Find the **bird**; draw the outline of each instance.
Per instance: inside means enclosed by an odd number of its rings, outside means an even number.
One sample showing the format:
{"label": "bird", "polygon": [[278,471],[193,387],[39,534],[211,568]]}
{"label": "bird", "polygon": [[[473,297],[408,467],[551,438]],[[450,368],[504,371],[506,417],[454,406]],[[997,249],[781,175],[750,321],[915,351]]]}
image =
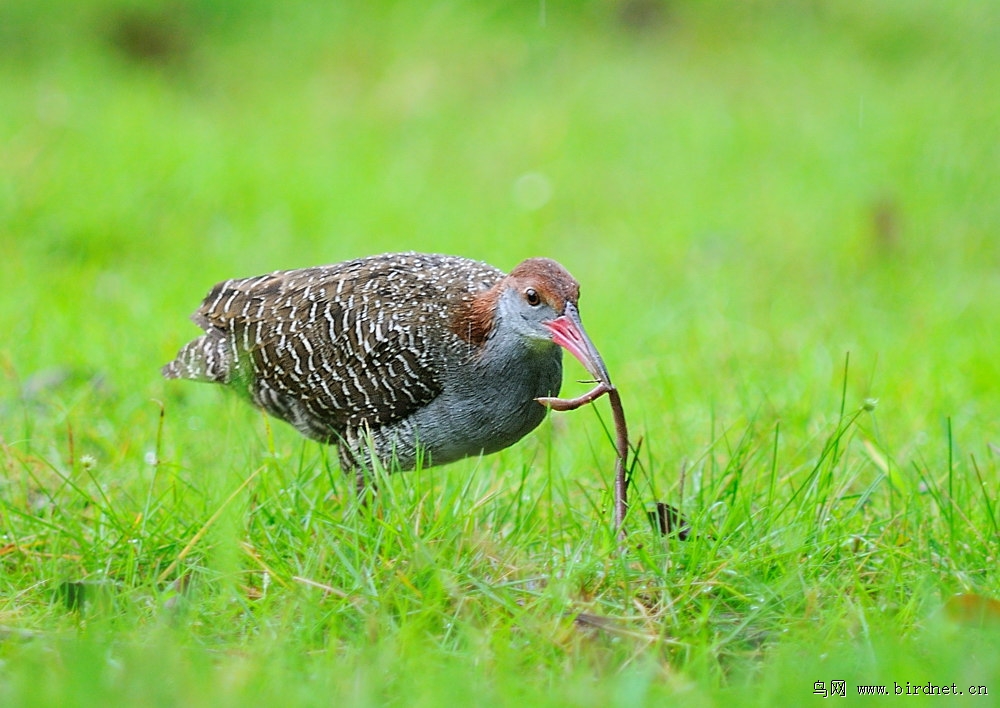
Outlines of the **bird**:
{"label": "bird", "polygon": [[[375,464],[393,472],[446,464],[470,456],[490,454],[513,445],[542,423],[547,408],[566,410],[578,407],[612,387],[606,366],[582,324],[578,307],[580,285],[559,262],[545,257],[528,258],[506,273],[486,263],[459,256],[407,252],[376,255],[329,265],[277,271],[254,277],[227,280],[214,286],[191,318],[205,333],[183,346],[161,373],[167,378],[224,384],[239,391],[256,407],[290,424],[307,438],[337,446],[342,470],[357,473],[359,492]],[[560,399],[563,348],[577,358],[599,385],[591,394],[575,399]]]}

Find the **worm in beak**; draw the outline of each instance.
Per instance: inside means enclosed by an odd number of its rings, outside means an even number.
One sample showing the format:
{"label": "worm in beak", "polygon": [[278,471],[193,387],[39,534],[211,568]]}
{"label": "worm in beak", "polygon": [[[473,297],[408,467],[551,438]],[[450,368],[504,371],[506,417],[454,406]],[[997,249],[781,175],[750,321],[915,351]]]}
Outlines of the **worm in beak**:
{"label": "worm in beak", "polygon": [[576,357],[597,382],[597,386],[590,392],[575,399],[563,399],[555,397],[544,397],[536,399],[540,403],[556,410],[572,410],[592,401],[604,394],[614,389],[602,358],[583,327],[577,308],[572,302],[566,302],[563,315],[542,324],[552,333],[552,341],[568,351]]}

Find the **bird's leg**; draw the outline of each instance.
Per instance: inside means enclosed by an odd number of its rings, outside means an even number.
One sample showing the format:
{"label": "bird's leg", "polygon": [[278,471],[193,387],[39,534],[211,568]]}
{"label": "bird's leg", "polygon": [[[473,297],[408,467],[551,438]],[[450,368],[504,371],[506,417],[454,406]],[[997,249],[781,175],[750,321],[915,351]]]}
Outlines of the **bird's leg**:
{"label": "bird's leg", "polygon": [[362,507],[367,507],[370,499],[374,496],[377,491],[377,486],[373,473],[369,473],[364,467],[360,466],[356,469],[355,476],[356,490],[359,501]]}
{"label": "bird's leg", "polygon": [[601,396],[614,390],[614,387],[607,383],[603,382],[599,382],[597,386],[587,393],[575,398],[567,399],[556,397],[539,397],[535,399],[539,403],[554,410],[561,411],[567,411],[576,409],[592,402]]}
{"label": "bird's leg", "polygon": [[348,438],[342,437],[337,440],[339,458],[341,469],[345,474],[353,475],[356,494],[361,508],[367,507],[370,499],[377,493],[377,484],[375,474],[372,468],[363,461],[362,455],[355,452]]}

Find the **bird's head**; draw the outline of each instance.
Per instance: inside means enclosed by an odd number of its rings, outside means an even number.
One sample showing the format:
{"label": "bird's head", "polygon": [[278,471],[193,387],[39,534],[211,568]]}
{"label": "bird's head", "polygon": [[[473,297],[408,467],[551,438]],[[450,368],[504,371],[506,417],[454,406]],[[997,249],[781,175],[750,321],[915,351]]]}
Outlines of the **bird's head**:
{"label": "bird's head", "polygon": [[531,258],[522,262],[497,284],[495,296],[494,325],[499,322],[526,340],[553,343],[564,348],[577,358],[590,374],[598,381],[610,385],[610,378],[602,358],[583,327],[578,310],[579,284],[562,265],[548,258]]}

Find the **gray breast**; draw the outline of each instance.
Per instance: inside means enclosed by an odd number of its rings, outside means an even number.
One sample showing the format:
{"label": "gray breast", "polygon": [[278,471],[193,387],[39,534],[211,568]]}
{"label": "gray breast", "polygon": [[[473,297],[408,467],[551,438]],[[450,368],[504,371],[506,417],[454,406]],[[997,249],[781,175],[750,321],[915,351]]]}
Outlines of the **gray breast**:
{"label": "gray breast", "polygon": [[558,395],[562,377],[562,350],[554,344],[538,343],[533,346],[501,337],[495,337],[463,362],[453,362],[441,371],[442,389],[440,395],[397,425],[382,429],[375,440],[380,458],[393,460],[403,469],[413,467],[420,448],[424,464],[443,464],[466,457],[495,452],[512,445],[537,427],[545,417],[547,409],[536,401],[537,397]]}

